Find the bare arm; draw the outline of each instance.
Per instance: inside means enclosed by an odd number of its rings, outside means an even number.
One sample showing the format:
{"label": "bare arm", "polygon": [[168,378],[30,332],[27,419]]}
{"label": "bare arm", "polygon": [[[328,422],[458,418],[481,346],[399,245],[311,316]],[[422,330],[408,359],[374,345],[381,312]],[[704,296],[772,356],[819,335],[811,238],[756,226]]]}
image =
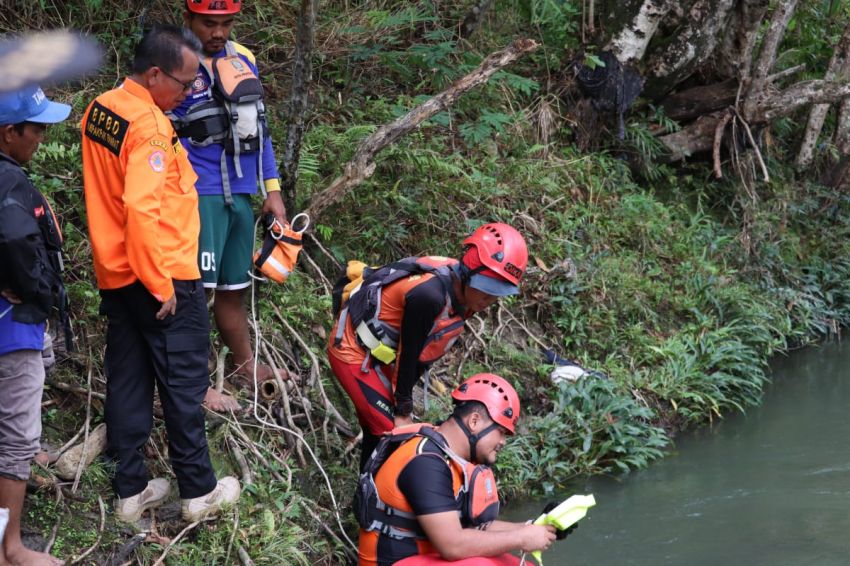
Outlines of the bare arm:
{"label": "bare arm", "polygon": [[539,526],[528,524],[519,524],[495,521],[484,531],[471,528],[463,528],[455,511],[417,516],[417,520],[425,532],[429,541],[436,549],[442,558],[448,560],[457,560],[477,556],[494,556],[515,550],[526,552],[548,549],[555,539],[554,527],[548,526]]}
{"label": "bare arm", "polygon": [[490,532],[504,532],[513,531],[521,528],[527,524],[525,523],[519,523],[496,520],[490,523],[487,527],[486,530]]}

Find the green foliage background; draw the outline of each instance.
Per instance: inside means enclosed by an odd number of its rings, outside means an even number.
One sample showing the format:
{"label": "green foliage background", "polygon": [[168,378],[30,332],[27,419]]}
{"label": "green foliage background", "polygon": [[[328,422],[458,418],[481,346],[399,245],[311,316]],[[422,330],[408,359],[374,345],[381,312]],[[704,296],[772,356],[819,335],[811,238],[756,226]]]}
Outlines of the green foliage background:
{"label": "green foliage background", "polygon": [[[472,39],[460,41],[455,33],[469,2],[370,0],[319,3],[311,114],[300,161],[298,204],[303,206],[339,173],[361,139],[475,67],[487,54],[521,35],[541,41],[543,47],[379,155],[376,174],[315,222],[315,235],[328,254],[311,244],[305,250],[329,279],[336,277],[336,263],[355,258],[374,263],[422,253],[457,255],[462,236],[487,220],[510,222],[527,236],[533,260],[521,296],[475,318],[461,348],[434,369],[434,392],[443,391],[475,371],[491,369],[513,380],[523,400],[522,430],[503,453],[499,466],[500,489],[509,499],[559,490],[575,475],[628,472],[662,455],[674,433],[759,403],[770,356],[834,335],[850,321],[849,196],[820,186],[787,168],[805,117],[799,115],[775,124],[766,151],[772,178],[769,184],[748,179],[711,180],[711,164],[695,161],[675,168],[667,164],[653,133],[678,127],[653,106],[641,100],[628,119],[626,140],[578,149],[569,104],[552,85],[561,81],[580,41],[581,3],[573,0],[500,0]],[[81,350],[74,363],[64,363],[56,380],[86,385],[86,368],[93,368],[95,390],[102,390],[103,321],[98,314],[82,194],[78,119],[89,100],[124,77],[133,44],[145,22],[178,19],[178,2],[107,0],[64,1],[38,0],[4,12],[0,19],[4,31],[70,25],[96,36],[107,48],[108,60],[100,74],[80,84],[58,88],[53,94],[75,106],[74,119],[52,129],[30,169],[37,184],[55,203],[66,236],[67,278]],[[168,564],[232,564],[238,546],[244,546],[256,564],[342,564],[343,545],[322,527],[338,531],[329,493],[315,464],[299,465],[291,438],[250,428],[253,441],[269,465],[255,468],[257,479],[230,518],[201,526],[169,551]],[[321,360],[320,379],[351,423],[354,415],[323,360],[324,334],[330,327],[330,300],[316,269],[305,263],[283,288],[261,288],[258,309],[261,332],[308,376],[311,358],[276,319],[275,306]],[[293,0],[247,2],[235,38],[253,49],[265,74],[275,142],[282,148],[297,2]],[[72,557],[97,538],[98,494],[108,493],[108,470],[98,463],[83,474],[82,498],[57,505],[48,489],[29,498],[29,524],[46,532],[60,519],[56,552]],[[796,16],[797,23],[785,41],[783,67],[806,61],[813,76],[822,72],[845,13],[813,2]],[[346,512],[355,473],[355,451],[346,451],[347,439],[332,431],[307,435],[331,479],[346,530],[354,537],[354,524]],[[46,432],[61,444],[84,423],[84,400],[49,389],[57,408],[45,411]],[[542,344],[598,373],[575,383],[552,384],[539,349]],[[212,426],[210,440],[219,473],[238,472],[225,444],[232,422]],[[130,534],[109,522],[94,560],[107,558]],[[149,564],[163,551],[164,543],[153,542],[136,549],[135,559]],[[428,417],[437,418],[449,408],[445,395],[435,396]],[[182,527],[166,522],[160,530],[173,536]]]}

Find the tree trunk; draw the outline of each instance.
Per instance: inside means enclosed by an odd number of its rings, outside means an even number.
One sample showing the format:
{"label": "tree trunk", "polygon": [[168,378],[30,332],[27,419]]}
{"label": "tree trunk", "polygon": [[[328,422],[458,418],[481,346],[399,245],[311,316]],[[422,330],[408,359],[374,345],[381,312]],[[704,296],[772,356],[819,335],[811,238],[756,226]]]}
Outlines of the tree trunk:
{"label": "tree trunk", "polygon": [[351,160],[344,167],[344,172],[325,189],[313,197],[307,212],[315,220],[328,207],[342,198],[356,186],[373,174],[376,166],[374,158],[377,153],[414,129],[427,119],[444,110],[471,89],[488,81],[496,72],[512,63],[522,56],[537,49],[539,44],[529,39],[517,39],[509,46],[488,56],[476,69],[453,83],[449,88],[411,110],[403,116],[379,128],[360,143]]}
{"label": "tree trunk", "polygon": [[671,95],[664,99],[661,104],[666,116],[680,122],[685,122],[693,120],[705,114],[714,112],[734,105],[738,88],[738,79],[732,78],[720,83],[694,87]]}
{"label": "tree trunk", "polygon": [[[796,166],[801,169],[809,166],[813,160],[815,147],[823,127],[829,109],[831,104],[817,104],[810,109],[807,126],[796,161]],[[833,81],[837,78],[845,78],[850,72],[850,26],[848,26],[839,42],[835,48],[827,70],[825,74],[825,80]]]}
{"label": "tree trunk", "polygon": [[312,78],[312,57],[316,8],[317,0],[301,0],[301,8],[297,24],[295,52],[293,58],[293,76],[287,132],[281,170],[284,202],[289,216],[294,216],[296,203],[296,186],[298,178],[298,166],[307,112],[309,107],[309,88]]}
{"label": "tree trunk", "polygon": [[845,98],[841,103],[839,110],[834,139],[834,143],[838,150],[843,155],[850,155],[850,98]]}
{"label": "tree trunk", "polygon": [[679,27],[673,37],[666,40],[663,44],[648,55],[646,66],[647,83],[643,93],[650,98],[657,99],[665,94],[703,65],[712,55],[719,41],[721,31],[728,23],[735,0],[698,0],[688,10],[683,26]]}
{"label": "tree trunk", "polygon": [[665,146],[668,152],[666,159],[670,161],[678,161],[697,153],[707,151],[713,148],[714,136],[718,123],[727,112],[719,111],[702,116],[682,130],[657,138]]}
{"label": "tree trunk", "polygon": [[596,0],[595,5],[595,9],[599,21],[605,33],[606,37],[610,38],[621,30],[635,18],[646,0]]}
{"label": "tree trunk", "polygon": [[[814,103],[824,103],[835,102],[850,95],[850,82],[814,80],[796,84],[781,92],[761,100],[759,105],[747,121],[752,126],[766,123],[780,117],[791,115],[804,106]],[[724,112],[715,112],[701,117],[678,132],[658,138],[667,148],[669,152],[667,159],[671,161],[679,160],[689,155],[713,148],[714,129]]]}
{"label": "tree trunk", "polygon": [[796,7],[797,0],[781,0],[775,8],[763,41],[761,50],[752,72],[752,76],[743,75],[742,83],[746,85],[746,94],[743,104],[743,116],[748,121],[753,120],[762,100],[765,95],[765,88],[769,74],[776,61],[779,45]]}
{"label": "tree trunk", "polygon": [[668,14],[675,4],[674,0],[643,0],[636,14],[611,39],[605,49],[613,53],[619,62],[625,65],[642,59],[649,43],[655,33],[662,18]]}
{"label": "tree trunk", "polygon": [[760,25],[769,7],[770,0],[739,0],[735,5],[720,44],[715,52],[713,66],[718,77],[723,79],[734,78],[740,78],[748,76],[752,60],[752,56]]}

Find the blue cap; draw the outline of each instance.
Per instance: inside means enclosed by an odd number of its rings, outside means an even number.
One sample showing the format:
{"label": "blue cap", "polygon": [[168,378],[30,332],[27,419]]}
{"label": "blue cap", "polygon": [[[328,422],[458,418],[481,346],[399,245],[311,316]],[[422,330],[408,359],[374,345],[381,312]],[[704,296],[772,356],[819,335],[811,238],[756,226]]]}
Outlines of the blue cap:
{"label": "blue cap", "polygon": [[490,277],[483,274],[479,273],[471,276],[468,286],[490,295],[500,297],[519,294],[519,288],[515,285],[504,279]]}
{"label": "blue cap", "polygon": [[468,276],[471,270],[465,265],[459,262],[452,268],[461,279],[465,276],[469,277],[467,284],[470,287],[492,296],[501,297],[515,295],[519,294],[519,287],[502,278],[496,278],[485,275],[479,272]]}
{"label": "blue cap", "polygon": [[71,109],[69,105],[53,102],[48,99],[40,87],[35,85],[10,93],[0,95],[0,125],[21,123],[26,121],[45,124],[57,123],[63,121],[69,116]]}

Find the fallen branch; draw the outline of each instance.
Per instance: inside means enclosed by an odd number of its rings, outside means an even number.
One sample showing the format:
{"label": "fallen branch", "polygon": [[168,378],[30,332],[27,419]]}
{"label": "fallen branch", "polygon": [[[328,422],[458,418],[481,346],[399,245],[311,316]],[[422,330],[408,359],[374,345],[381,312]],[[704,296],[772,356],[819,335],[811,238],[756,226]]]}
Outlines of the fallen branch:
{"label": "fallen branch", "polygon": [[233,524],[232,529],[231,536],[229,540],[228,547],[224,563],[227,564],[230,562],[230,556],[231,552],[235,539],[235,537],[239,529],[239,510],[237,506],[232,509],[233,513]]}
{"label": "fallen branch", "polygon": [[319,279],[323,286],[326,295],[331,295],[332,291],[333,285],[328,279],[320,268],[308,253],[307,251],[302,249],[300,256],[312,267],[319,277]]}
{"label": "fallen branch", "polygon": [[[299,427],[293,422],[291,411],[287,389],[285,385],[280,379],[278,374],[276,365],[265,343],[261,341],[261,347],[265,356],[272,366],[274,378],[278,384],[279,389],[282,396],[282,406],[286,422],[290,429],[300,431]],[[301,444],[295,441],[295,449],[302,467],[306,467],[307,463]]]}
{"label": "fallen branch", "polygon": [[757,160],[761,167],[765,182],[769,182],[769,174],[765,163],[762,157],[760,149],[753,136],[749,126],[742,116],[735,109],[735,114],[740,121],[754,150]]}
{"label": "fallen branch", "polygon": [[55,452],[56,455],[60,455],[70,448],[70,447],[74,445],[79,438],[86,430],[85,424],[72,438],[61,447],[57,450]]}
{"label": "fallen branch", "polygon": [[747,120],[751,123],[765,122],[794,113],[798,109],[809,104],[830,103],[838,101],[850,95],[850,82],[839,80],[834,81],[820,80],[812,80],[794,84],[776,95],[763,99],[753,113],[753,119]]}
{"label": "fallen branch", "polygon": [[773,74],[767,77],[766,83],[770,83],[775,82],[792,75],[796,74],[805,70],[807,65],[804,63],[788,68]]}
{"label": "fallen branch", "polygon": [[[836,102],[850,95],[850,82],[814,80],[794,84],[783,91],[762,99],[752,115],[747,121],[751,128],[791,114],[807,104],[829,103]],[[715,132],[719,121],[723,119],[725,111],[704,115],[681,130],[658,138],[669,152],[664,158],[668,161],[676,161],[693,154],[712,149]],[[748,116],[742,112],[742,116]]]}
{"label": "fallen branch", "polygon": [[326,257],[331,261],[338,271],[342,270],[343,266],[321,243],[312,233],[307,233],[307,237],[311,239],[313,242]]}
{"label": "fallen branch", "polygon": [[247,435],[242,428],[238,420],[233,419],[236,425],[235,430],[241,438],[243,442],[254,454],[267,471],[271,474],[273,478],[281,483],[286,483],[286,480],[273,468],[271,466],[267,459],[262,455],[256,445]]}
{"label": "fallen branch", "polygon": [[317,219],[325,209],[342,198],[358,185],[373,174],[376,166],[374,159],[376,154],[417,127],[423,122],[450,106],[461,96],[473,88],[487,82],[496,72],[515,61],[520,57],[537,49],[539,45],[532,39],[517,39],[509,46],[486,57],[475,70],[453,83],[449,88],[413,109],[403,116],[390,123],[383,125],[361,142],[350,161],[345,165],[343,174],[338,177],[325,189],[313,197],[306,211],[313,220]]}
{"label": "fallen branch", "polygon": [[503,310],[526,334],[530,338],[535,342],[542,348],[547,351],[550,347],[544,343],[532,332],[528,328],[525,324],[516,318],[510,310],[503,308],[500,304],[499,309]]}
{"label": "fallen branch", "polygon": [[309,505],[304,505],[303,507],[314,520],[321,526],[323,530],[336,540],[350,558],[355,557],[351,547],[344,542],[321,518]]}
{"label": "fallen branch", "polygon": [[350,431],[347,422],[342,416],[332,403],[326,393],[319,375],[319,363],[318,359],[309,346],[295,329],[288,323],[279,310],[276,305],[271,305],[277,317],[283,325],[298,342],[311,360],[311,385],[318,388],[325,410],[337,421],[336,425],[338,429]]}

